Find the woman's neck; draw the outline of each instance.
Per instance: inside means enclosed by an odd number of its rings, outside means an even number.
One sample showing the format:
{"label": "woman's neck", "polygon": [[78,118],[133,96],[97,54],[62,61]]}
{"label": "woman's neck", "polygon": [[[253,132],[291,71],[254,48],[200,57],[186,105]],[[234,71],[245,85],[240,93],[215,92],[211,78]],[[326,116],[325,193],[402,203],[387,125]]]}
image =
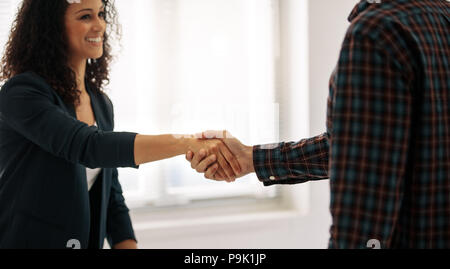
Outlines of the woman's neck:
{"label": "woman's neck", "polygon": [[74,72],[75,72],[76,76],[77,89],[79,89],[82,93],[82,94],[86,93],[85,80],[86,64],[86,60],[84,59],[85,60],[71,61],[71,64],[69,65]]}

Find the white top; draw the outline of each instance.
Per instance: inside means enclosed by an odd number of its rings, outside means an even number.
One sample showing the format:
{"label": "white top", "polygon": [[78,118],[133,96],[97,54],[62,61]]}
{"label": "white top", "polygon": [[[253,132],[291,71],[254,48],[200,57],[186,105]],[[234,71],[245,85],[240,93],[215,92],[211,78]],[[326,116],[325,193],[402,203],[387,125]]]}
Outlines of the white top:
{"label": "white top", "polygon": [[[94,184],[96,180],[98,175],[100,174],[101,170],[101,168],[91,169],[86,167],[86,174],[87,178],[88,190],[90,190]],[[94,126],[97,126],[96,122],[95,124],[94,122]]]}
{"label": "white top", "polygon": [[94,184],[96,180],[98,175],[100,174],[101,170],[101,168],[94,169],[86,168],[87,181],[88,185],[88,190],[90,190]]}

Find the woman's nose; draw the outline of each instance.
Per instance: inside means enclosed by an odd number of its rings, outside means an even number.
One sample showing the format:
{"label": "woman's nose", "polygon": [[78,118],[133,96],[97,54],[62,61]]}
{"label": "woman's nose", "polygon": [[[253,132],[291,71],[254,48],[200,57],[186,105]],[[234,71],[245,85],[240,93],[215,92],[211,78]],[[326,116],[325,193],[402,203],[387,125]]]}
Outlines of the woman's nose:
{"label": "woman's nose", "polygon": [[106,24],[104,20],[98,17],[97,17],[95,21],[94,22],[93,26],[93,30],[97,32],[104,32],[105,28],[106,28]]}

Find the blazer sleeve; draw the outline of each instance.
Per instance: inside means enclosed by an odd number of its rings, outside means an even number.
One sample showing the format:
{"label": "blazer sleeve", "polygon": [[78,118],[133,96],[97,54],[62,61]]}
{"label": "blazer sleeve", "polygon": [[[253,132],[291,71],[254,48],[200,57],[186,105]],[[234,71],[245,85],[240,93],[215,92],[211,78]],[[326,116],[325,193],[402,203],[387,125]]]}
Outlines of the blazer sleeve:
{"label": "blazer sleeve", "polygon": [[12,79],[1,88],[0,95],[0,118],[15,131],[44,150],[50,153],[73,163],[79,163],[87,167],[93,168],[136,167],[134,157],[134,141],[137,133],[117,132],[104,132],[77,120],[61,107],[55,104],[55,97],[50,86],[29,76],[23,76],[16,79]]}
{"label": "blazer sleeve", "polygon": [[122,189],[118,179],[118,173],[117,169],[113,169],[112,178],[112,184],[110,197],[108,206],[107,221],[107,240],[112,249],[114,245],[123,241],[131,239],[137,241],[134,232],[129,214],[129,210],[126,204],[122,193]]}

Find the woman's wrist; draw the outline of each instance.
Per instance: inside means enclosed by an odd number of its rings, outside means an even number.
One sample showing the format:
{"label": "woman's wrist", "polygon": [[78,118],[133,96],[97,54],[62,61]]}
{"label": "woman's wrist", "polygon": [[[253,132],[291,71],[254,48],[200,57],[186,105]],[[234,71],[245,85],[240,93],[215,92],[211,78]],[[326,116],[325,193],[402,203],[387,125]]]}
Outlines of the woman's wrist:
{"label": "woman's wrist", "polygon": [[[135,146],[134,150],[135,156],[135,161],[136,165],[140,165],[145,163],[162,160],[184,154],[190,150],[195,149],[194,144],[197,142],[193,135],[172,135],[159,135],[155,136],[145,135],[137,135],[135,139]],[[197,146],[197,150],[199,150],[199,146]]]}
{"label": "woman's wrist", "polygon": [[182,136],[175,136],[176,138],[177,143],[182,152],[181,154],[184,154],[189,151],[193,151],[194,147],[193,146],[197,139],[190,135],[184,135]]}

